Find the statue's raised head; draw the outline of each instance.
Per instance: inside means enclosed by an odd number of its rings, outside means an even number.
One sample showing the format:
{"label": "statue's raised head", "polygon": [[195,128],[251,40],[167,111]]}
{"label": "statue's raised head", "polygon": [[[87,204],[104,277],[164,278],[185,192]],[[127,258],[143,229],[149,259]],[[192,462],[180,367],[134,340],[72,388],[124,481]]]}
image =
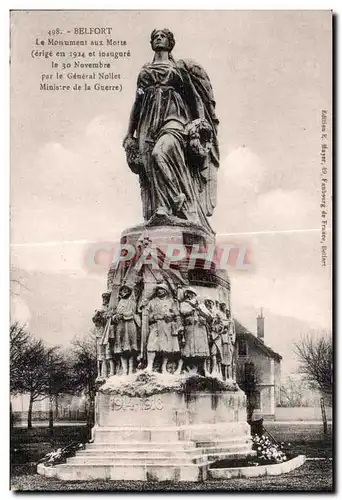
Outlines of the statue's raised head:
{"label": "statue's raised head", "polygon": [[120,288],[120,289],[119,293],[120,297],[127,297],[131,294],[132,290],[132,287],[127,284],[123,284]]}
{"label": "statue's raised head", "polygon": [[151,34],[151,38],[150,40],[151,46],[153,51],[160,51],[162,50],[170,52],[172,51],[175,45],[175,39],[173,34],[170,30],[166,29],[154,29]]}
{"label": "statue's raised head", "polygon": [[184,297],[191,300],[197,297],[197,293],[194,288],[190,287],[187,287],[184,291]]}
{"label": "statue's raised head", "polygon": [[109,292],[105,292],[102,294],[102,298],[103,306],[107,306],[109,304],[111,293]]}
{"label": "statue's raised head", "polygon": [[204,301],[205,306],[210,310],[212,310],[214,306],[214,301],[210,298],[206,298]]}

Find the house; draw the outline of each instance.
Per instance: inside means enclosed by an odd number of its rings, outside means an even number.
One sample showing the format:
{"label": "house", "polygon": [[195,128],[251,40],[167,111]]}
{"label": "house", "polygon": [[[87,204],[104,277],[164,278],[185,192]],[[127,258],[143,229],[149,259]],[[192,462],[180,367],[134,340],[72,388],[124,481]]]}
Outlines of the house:
{"label": "house", "polygon": [[253,417],[261,416],[265,419],[274,420],[276,407],[280,402],[280,384],[281,364],[282,356],[274,351],[264,343],[264,319],[262,311],[257,318],[257,336],[252,333],[237,321],[235,320],[237,344],[238,365],[241,374],[247,363],[252,363],[255,368],[255,382],[256,386],[255,397],[255,407]]}

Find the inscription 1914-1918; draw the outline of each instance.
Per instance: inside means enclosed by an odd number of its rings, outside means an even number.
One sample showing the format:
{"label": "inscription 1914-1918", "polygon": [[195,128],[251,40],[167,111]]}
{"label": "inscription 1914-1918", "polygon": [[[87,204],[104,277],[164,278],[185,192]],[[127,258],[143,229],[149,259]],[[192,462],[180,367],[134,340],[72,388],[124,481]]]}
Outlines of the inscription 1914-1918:
{"label": "inscription 1914-1918", "polygon": [[131,398],[127,396],[113,396],[111,399],[111,411],[137,411],[162,410],[164,407],[163,402],[161,396],[144,397],[136,398]]}

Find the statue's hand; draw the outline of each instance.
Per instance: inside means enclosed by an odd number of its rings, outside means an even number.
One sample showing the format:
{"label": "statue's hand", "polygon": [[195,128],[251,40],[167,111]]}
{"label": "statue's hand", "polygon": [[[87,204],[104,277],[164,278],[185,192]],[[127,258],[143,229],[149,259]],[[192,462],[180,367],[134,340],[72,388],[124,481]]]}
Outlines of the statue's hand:
{"label": "statue's hand", "polygon": [[113,317],[114,324],[115,322],[116,324],[123,319],[122,315],[120,314],[114,314]]}
{"label": "statue's hand", "polygon": [[127,133],[123,140],[122,146],[123,144],[124,149],[126,149],[127,143],[129,143],[133,138],[133,134],[131,133]]}

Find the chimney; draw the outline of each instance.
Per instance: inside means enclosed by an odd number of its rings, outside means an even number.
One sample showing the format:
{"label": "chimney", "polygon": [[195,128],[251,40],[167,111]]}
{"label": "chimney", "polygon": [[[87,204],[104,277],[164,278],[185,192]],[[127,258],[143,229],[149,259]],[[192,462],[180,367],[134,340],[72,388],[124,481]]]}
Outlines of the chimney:
{"label": "chimney", "polygon": [[261,307],[261,311],[260,313],[257,317],[257,338],[263,342],[264,342],[264,321],[263,310]]}

